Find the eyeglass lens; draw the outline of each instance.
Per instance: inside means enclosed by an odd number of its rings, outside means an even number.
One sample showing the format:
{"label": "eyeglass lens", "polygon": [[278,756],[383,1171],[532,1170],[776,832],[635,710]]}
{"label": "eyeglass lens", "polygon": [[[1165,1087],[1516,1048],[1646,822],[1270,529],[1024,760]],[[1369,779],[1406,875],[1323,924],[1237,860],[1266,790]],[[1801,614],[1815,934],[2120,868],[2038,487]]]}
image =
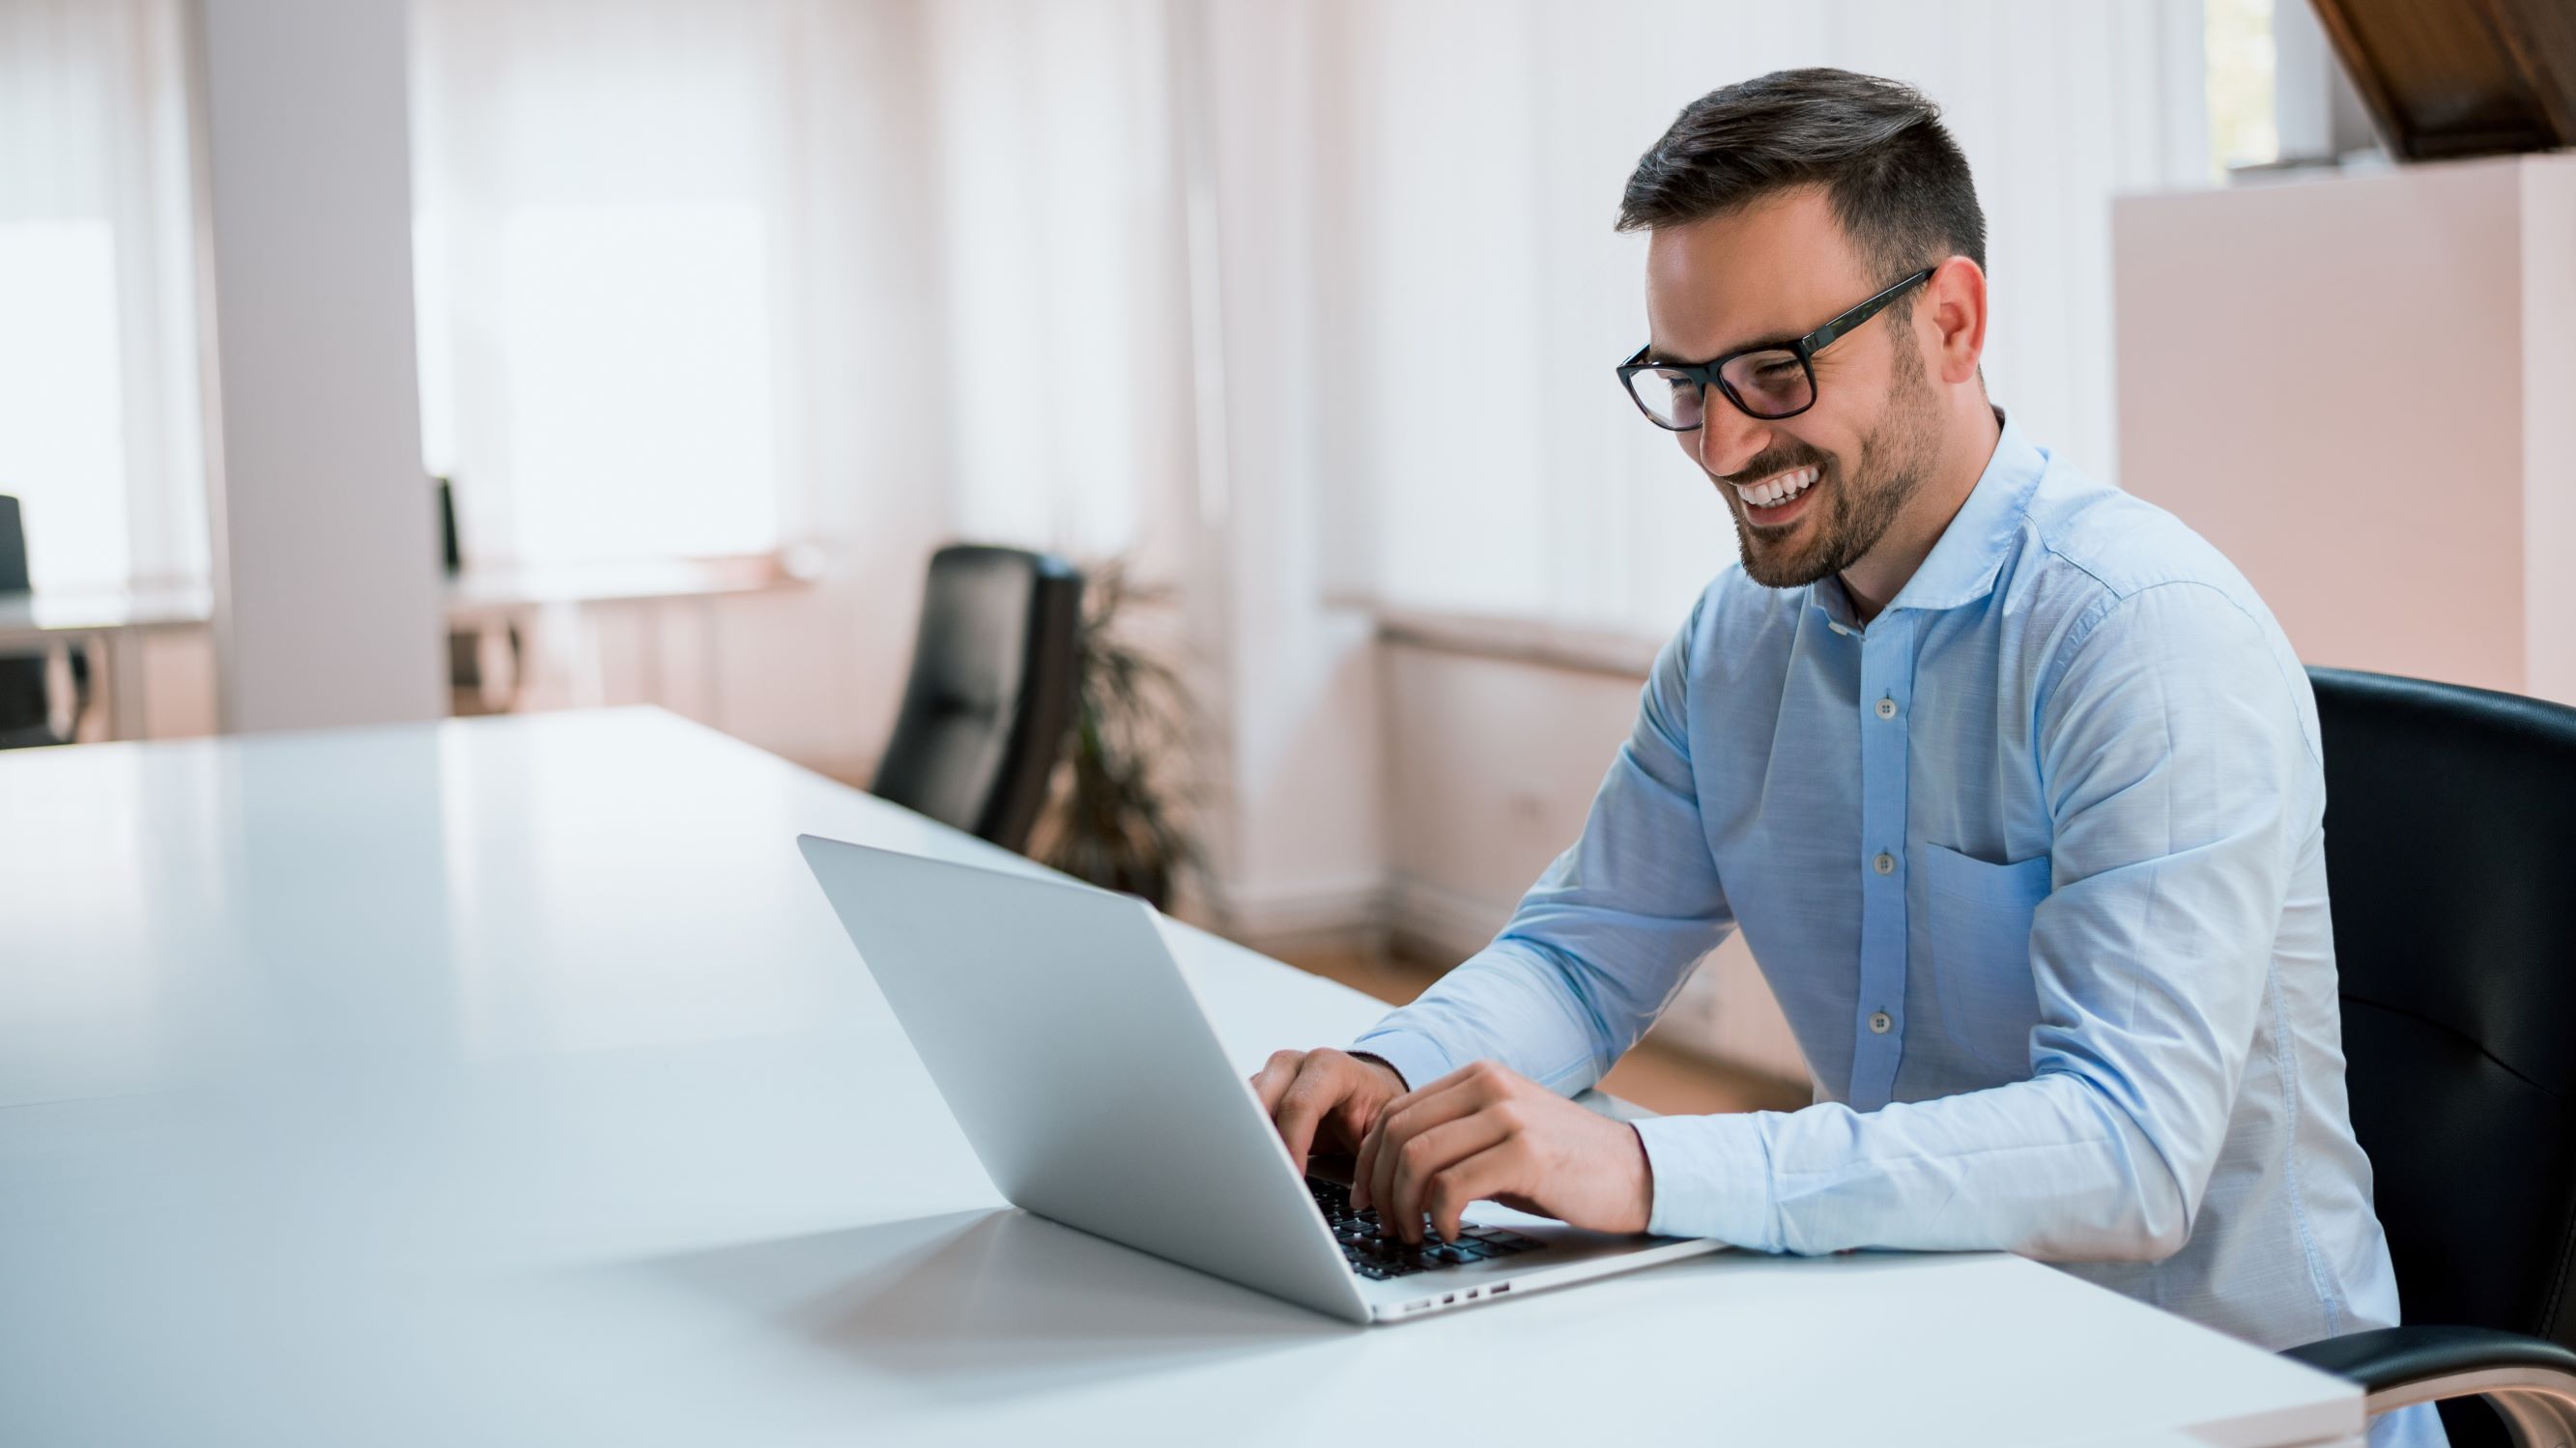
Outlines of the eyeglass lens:
{"label": "eyeglass lens", "polygon": [[[1814,397],[1809,373],[1793,351],[1778,349],[1749,353],[1728,360],[1721,374],[1746,411],[1760,417],[1777,417],[1795,414],[1810,405]],[[1670,369],[1652,368],[1633,375],[1635,395],[1657,422],[1667,427],[1686,430],[1703,424],[1705,403],[1702,387],[1687,375]]]}

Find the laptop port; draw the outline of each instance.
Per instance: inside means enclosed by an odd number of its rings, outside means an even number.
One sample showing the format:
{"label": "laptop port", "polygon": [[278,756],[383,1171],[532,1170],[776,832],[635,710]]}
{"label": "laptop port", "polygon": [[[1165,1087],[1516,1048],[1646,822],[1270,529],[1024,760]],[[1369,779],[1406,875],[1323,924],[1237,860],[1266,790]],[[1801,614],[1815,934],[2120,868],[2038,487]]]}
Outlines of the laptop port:
{"label": "laptop port", "polygon": [[1492,1295],[1500,1295],[1511,1290],[1511,1283],[1503,1283],[1497,1285],[1491,1289]]}

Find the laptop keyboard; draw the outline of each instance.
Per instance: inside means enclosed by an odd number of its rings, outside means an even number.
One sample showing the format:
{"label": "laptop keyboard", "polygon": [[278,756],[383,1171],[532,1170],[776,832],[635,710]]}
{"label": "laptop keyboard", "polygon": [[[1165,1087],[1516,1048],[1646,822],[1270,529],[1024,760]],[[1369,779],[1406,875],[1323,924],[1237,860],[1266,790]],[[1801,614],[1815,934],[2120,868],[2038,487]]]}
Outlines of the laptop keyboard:
{"label": "laptop keyboard", "polygon": [[1386,1280],[1426,1271],[1504,1257],[1545,1247],[1542,1241],[1500,1228],[1468,1224],[1454,1243],[1433,1238],[1426,1214],[1423,1243],[1411,1246],[1396,1238],[1380,1236],[1377,1210],[1351,1211],[1348,1187],[1309,1176],[1308,1183],[1315,1200],[1354,1271],[1368,1280]]}

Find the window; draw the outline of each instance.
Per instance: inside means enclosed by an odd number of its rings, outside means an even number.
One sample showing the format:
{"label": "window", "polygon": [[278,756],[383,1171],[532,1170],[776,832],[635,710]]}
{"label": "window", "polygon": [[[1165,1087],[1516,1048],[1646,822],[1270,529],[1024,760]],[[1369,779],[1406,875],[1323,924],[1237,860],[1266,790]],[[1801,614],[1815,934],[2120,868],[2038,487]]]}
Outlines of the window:
{"label": "window", "polygon": [[20,0],[0,9],[0,490],[22,502],[33,587],[51,593],[202,584],[208,568],[197,374],[183,40],[178,0]]}
{"label": "window", "polygon": [[2223,180],[2232,167],[2273,163],[2281,158],[2275,104],[2276,57],[2273,0],[2205,0],[2207,99],[2210,121],[2210,165],[2212,180]]}
{"label": "window", "polygon": [[766,552],[792,540],[793,270],[798,194],[790,166],[796,10],[783,4],[682,0],[653,4],[426,0],[415,8],[415,237],[425,465],[455,484],[462,547],[471,566],[529,566]]}

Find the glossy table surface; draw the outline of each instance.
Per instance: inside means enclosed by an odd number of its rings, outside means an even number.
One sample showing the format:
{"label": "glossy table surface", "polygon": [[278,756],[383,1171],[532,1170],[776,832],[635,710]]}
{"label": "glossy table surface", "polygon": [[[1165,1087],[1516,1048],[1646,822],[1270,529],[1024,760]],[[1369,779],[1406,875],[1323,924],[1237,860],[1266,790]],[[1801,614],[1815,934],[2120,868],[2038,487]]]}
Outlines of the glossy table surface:
{"label": "glossy table surface", "polygon": [[[1007,1208],[989,1185],[796,853],[800,830],[1026,870],[1027,863],[657,710],[620,710],[259,738],[84,746],[0,756],[0,1444],[933,1443],[1039,1440],[1867,1444],[2278,1444],[2351,1441],[2362,1423],[2355,1389],[2035,1264],[2003,1255],[1716,1256],[1393,1328],[1357,1329]],[[1380,1011],[1373,1001],[1206,935],[1183,931],[1184,965],[1245,1072],[1276,1046],[1344,1040]]]}

